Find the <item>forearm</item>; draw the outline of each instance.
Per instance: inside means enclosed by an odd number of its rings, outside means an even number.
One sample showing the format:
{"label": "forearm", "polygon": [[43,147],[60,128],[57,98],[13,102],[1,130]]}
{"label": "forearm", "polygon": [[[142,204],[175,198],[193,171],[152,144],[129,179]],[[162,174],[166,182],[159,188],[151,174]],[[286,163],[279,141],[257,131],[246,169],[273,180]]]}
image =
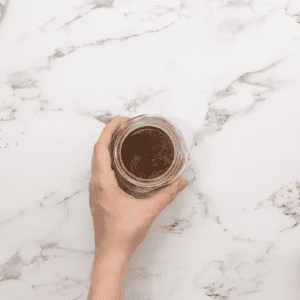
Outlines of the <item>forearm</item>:
{"label": "forearm", "polygon": [[108,250],[104,252],[96,248],[95,255],[95,259],[93,267],[92,281],[89,294],[88,300],[123,300],[123,294],[124,290],[123,288],[126,271],[126,267],[129,259],[129,256],[124,252],[120,251]]}

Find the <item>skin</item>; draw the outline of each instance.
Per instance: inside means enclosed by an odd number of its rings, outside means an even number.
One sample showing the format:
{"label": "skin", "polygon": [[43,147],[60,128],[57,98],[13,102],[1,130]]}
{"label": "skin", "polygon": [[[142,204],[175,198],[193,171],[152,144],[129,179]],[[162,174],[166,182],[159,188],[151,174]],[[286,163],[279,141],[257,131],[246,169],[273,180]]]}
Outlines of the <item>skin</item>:
{"label": "skin", "polygon": [[122,128],[127,119],[116,116],[103,130],[99,139],[95,144],[92,162],[92,174],[90,179],[89,190],[90,195],[89,202],[93,219],[95,234],[95,260],[93,268],[93,278],[89,296],[89,300],[103,299],[112,300],[122,299],[123,289],[123,282],[127,263],[130,259],[138,247],[146,237],[153,223],[162,211],[174,201],[180,192],[186,188],[188,181],[184,178],[180,178],[170,185],[161,189],[150,197],[146,199],[137,199],[123,191],[119,186],[113,170],[111,167],[110,147],[113,135],[115,133]]}

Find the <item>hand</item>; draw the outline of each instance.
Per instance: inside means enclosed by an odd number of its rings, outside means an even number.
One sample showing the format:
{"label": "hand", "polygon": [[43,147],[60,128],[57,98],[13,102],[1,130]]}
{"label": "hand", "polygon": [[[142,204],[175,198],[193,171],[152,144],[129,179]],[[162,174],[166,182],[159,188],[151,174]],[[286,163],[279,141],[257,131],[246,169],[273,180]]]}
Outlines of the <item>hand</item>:
{"label": "hand", "polygon": [[99,139],[95,144],[92,165],[92,173],[89,186],[90,200],[90,205],[94,223],[96,247],[104,249],[108,248],[127,252],[131,256],[147,235],[153,223],[163,209],[164,209],[174,201],[178,195],[188,184],[187,179],[181,178],[170,185],[162,189],[157,193],[146,200],[144,199],[137,199],[123,191],[119,186],[113,170],[111,167],[111,161],[109,149],[113,133],[125,124],[127,119],[116,116],[103,130]]}

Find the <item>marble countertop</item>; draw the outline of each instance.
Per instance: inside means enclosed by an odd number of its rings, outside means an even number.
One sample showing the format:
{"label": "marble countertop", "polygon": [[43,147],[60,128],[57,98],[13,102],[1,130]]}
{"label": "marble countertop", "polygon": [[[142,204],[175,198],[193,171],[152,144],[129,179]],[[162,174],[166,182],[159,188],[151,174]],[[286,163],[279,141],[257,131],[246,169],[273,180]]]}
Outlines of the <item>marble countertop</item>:
{"label": "marble countertop", "polygon": [[94,259],[94,233],[88,198],[88,188],[93,147],[106,123],[116,115],[131,117],[147,113],[159,113],[178,124],[185,138],[189,153],[189,161],[184,174],[190,181],[189,186],[158,218],[130,262],[130,272],[126,278],[124,300],[209,300],[295,300],[300,298],[300,155],[300,2],[296,0],[184,0],[180,1],[44,0],[0,0],[0,121],[0,300],[86,300],[89,290],[91,270]]}

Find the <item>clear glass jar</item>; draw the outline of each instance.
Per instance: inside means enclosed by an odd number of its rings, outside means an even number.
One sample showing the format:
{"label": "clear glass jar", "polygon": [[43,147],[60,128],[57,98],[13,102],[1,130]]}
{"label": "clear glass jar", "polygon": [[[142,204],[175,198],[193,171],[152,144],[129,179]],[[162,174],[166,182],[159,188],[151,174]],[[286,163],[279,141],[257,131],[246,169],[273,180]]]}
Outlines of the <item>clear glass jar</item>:
{"label": "clear glass jar", "polygon": [[[158,114],[145,114],[127,120],[112,141],[111,151],[112,167],[114,171],[119,185],[122,190],[138,199],[139,198],[149,198],[153,193],[170,184],[177,180],[183,172],[186,166],[188,158],[188,154],[185,141],[177,125],[172,123],[162,116]],[[174,149],[174,157],[172,163],[165,173],[155,178],[145,179],[137,177],[128,171],[125,167],[122,160],[121,153],[122,145],[127,136],[133,131],[137,129],[146,126],[156,127],[164,131],[168,135],[172,142]]]}

